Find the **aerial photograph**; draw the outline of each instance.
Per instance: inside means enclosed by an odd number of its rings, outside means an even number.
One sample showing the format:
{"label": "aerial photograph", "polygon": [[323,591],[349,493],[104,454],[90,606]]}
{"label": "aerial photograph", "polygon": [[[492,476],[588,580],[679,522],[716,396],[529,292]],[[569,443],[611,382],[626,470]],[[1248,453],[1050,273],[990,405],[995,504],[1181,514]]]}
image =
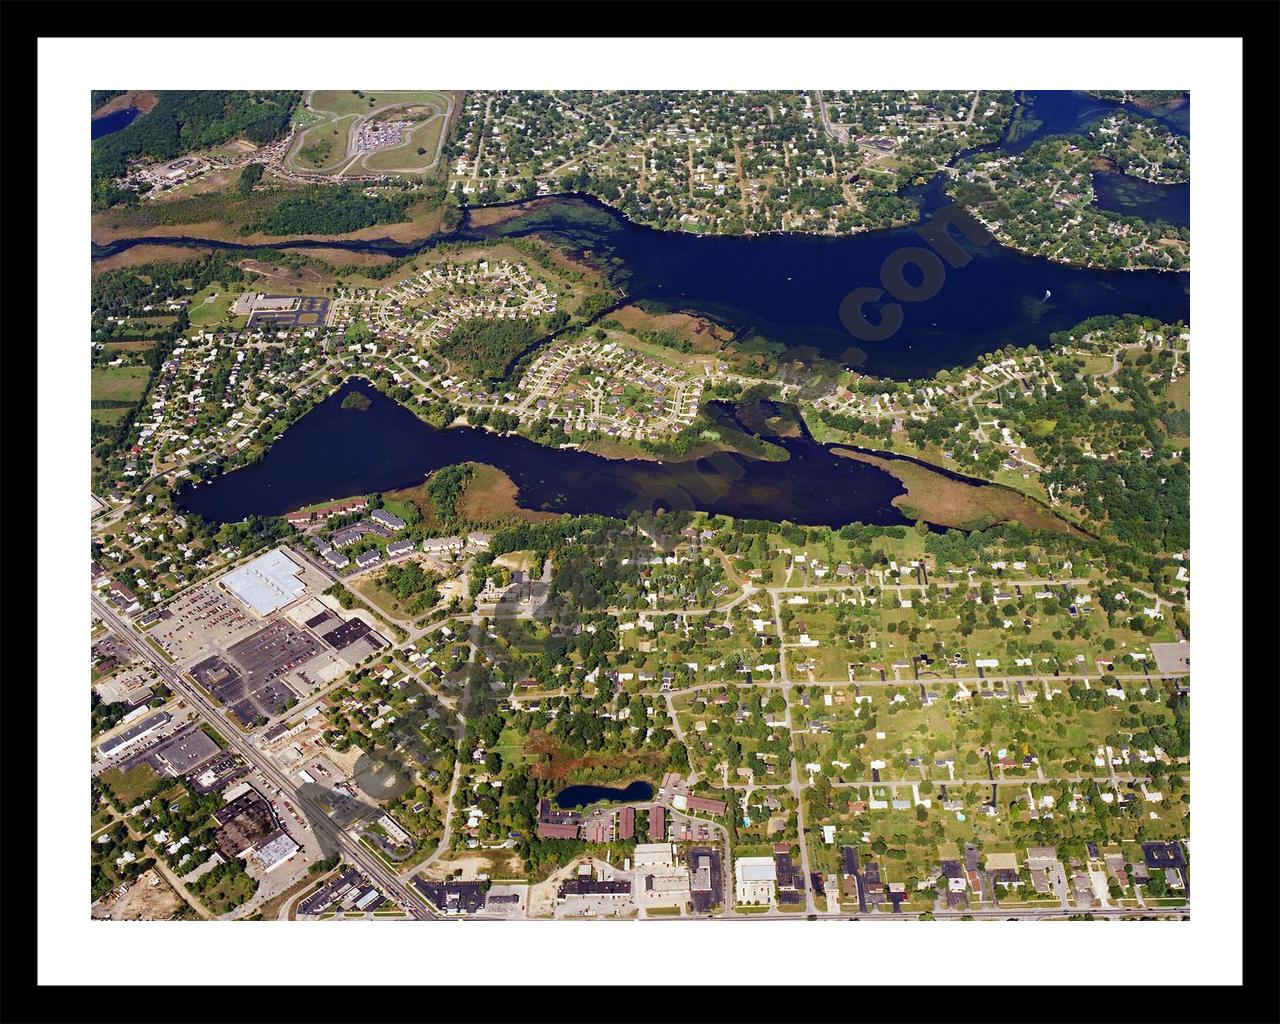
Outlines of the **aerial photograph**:
{"label": "aerial photograph", "polygon": [[[1156,921],[1191,930],[1191,90],[1009,90],[815,89],[790,89],[101,90],[82,95],[91,119],[90,320],[90,822],[83,916],[94,921],[892,921],[1028,921],[1032,942],[1059,921]],[[81,697],[67,681],[65,732],[83,729]],[[78,660],[81,618],[63,633]],[[93,924],[103,941],[130,929]],[[83,107],[62,112],[68,138]]]}

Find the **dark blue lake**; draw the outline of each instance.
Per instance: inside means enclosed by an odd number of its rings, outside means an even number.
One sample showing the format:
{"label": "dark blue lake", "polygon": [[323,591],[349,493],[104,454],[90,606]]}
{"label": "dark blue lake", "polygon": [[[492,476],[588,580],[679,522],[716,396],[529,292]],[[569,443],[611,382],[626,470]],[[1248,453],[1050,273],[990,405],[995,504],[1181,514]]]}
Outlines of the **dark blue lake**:
{"label": "dark blue lake", "polygon": [[1102,209],[1140,218],[1149,222],[1164,221],[1179,227],[1190,227],[1190,183],[1160,184],[1120,173],[1100,171],[1092,174],[1092,182],[1095,195],[1095,205]]}
{"label": "dark blue lake", "polygon": [[573,809],[587,806],[599,802],[622,802],[627,803],[651,799],[653,795],[653,787],[647,782],[637,781],[631,783],[624,789],[590,785],[575,785],[567,787],[556,794],[554,801],[557,806],[564,809]]}
{"label": "dark blue lake", "polygon": [[742,335],[755,335],[881,376],[899,379],[931,376],[940,369],[967,366],[982,354],[1007,345],[1044,344],[1051,333],[1068,329],[1091,316],[1132,312],[1172,322],[1189,318],[1189,275],[1150,271],[1109,271],[1075,267],[1023,255],[994,243],[981,247],[961,241],[972,260],[962,268],[948,267],[942,288],[930,300],[901,304],[904,319],[899,331],[883,342],[856,340],[839,321],[840,303],[854,287],[880,287],[882,263],[894,252],[925,244],[913,227],[836,238],[805,235],[775,235],[751,237],[699,236],[640,227],[593,200],[569,196],[535,206],[528,213],[493,228],[467,233],[476,238],[540,233],[552,237],[612,269],[629,297],[659,311],[681,310],[702,314],[735,327]]}
{"label": "dark blue lake", "polygon": [[1008,132],[997,148],[1010,153],[1021,152],[1037,140],[1052,135],[1081,133],[1100,118],[1121,109],[1134,118],[1155,119],[1177,134],[1190,135],[1190,97],[1178,103],[1146,110],[1133,103],[1118,103],[1089,96],[1084,91],[1064,90],[1029,90],[1016,93],[1017,107]]}
{"label": "dark blue lake", "polygon": [[[630,511],[679,508],[808,525],[841,525],[851,522],[901,526],[910,523],[890,502],[905,490],[896,479],[873,466],[838,456],[807,436],[773,439],[790,455],[787,461],[763,461],[729,453],[686,462],[662,463],[637,459],[610,459],[577,450],[546,447],[516,435],[500,435],[473,428],[435,429],[366,381],[350,380],[289,428],[258,462],[225,474],[205,484],[185,487],[174,496],[178,507],[213,522],[235,522],[252,515],[279,515],[316,502],[414,485],[435,469],[465,461],[485,462],[505,472],[518,487],[521,507],[577,514],[593,513],[625,517]],[[354,389],[372,400],[365,411],[340,408],[343,398]]]}
{"label": "dark blue lake", "polygon": [[140,112],[138,108],[131,107],[91,119],[91,139],[97,139],[125,128],[135,120]]}

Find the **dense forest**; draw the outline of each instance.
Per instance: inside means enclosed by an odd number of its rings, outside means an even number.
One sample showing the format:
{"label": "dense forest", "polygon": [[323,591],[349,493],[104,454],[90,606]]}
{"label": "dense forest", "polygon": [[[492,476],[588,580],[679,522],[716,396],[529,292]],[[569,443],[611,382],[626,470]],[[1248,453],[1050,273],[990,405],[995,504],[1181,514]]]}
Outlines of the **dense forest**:
{"label": "dense forest", "polygon": [[251,162],[243,167],[238,184],[238,193],[247,195],[263,176],[264,167],[261,163]]}
{"label": "dense forest", "polygon": [[493,380],[502,379],[511,361],[545,333],[539,329],[538,321],[473,319],[460,324],[439,344],[439,351],[452,362],[464,368],[466,372]]}
{"label": "dense forest", "polygon": [[473,467],[465,464],[442,467],[431,475],[427,488],[436,518],[443,523],[453,523],[458,516],[457,503],[474,472]]}
{"label": "dense forest", "polygon": [[128,161],[135,159],[166,160],[200,148],[218,145],[240,136],[260,145],[272,141],[284,134],[301,93],[294,91],[224,91],[182,90],[161,92],[156,106],[149,114],[119,131],[94,141],[92,151],[92,176],[95,188],[126,172]]}
{"label": "dense forest", "polygon": [[406,219],[405,212],[415,199],[412,194],[406,193],[390,197],[366,194],[360,189],[350,186],[315,186],[288,196],[263,216],[243,229],[243,233],[260,232],[271,235],[345,234],[375,225],[398,222]]}

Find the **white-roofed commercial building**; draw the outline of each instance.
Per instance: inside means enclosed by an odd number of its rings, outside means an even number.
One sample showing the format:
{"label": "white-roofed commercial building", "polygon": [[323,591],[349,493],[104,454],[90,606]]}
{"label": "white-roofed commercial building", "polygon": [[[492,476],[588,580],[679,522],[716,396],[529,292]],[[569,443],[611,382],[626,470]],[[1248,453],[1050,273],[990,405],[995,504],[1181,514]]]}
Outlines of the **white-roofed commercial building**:
{"label": "white-roofed commercial building", "polygon": [[275,549],[262,555],[228,574],[222,580],[223,585],[241,601],[260,615],[265,616],[300,597],[306,591],[306,584],[298,578],[304,569],[281,549]]}
{"label": "white-roofed commercial building", "polygon": [[673,847],[671,843],[664,843],[637,844],[634,850],[634,864],[637,869],[659,866],[664,867],[671,867],[674,862],[673,857]]}
{"label": "white-roofed commercial building", "polygon": [[741,857],[735,861],[735,895],[737,903],[772,903],[775,894],[776,868],[774,858],[767,856]]}

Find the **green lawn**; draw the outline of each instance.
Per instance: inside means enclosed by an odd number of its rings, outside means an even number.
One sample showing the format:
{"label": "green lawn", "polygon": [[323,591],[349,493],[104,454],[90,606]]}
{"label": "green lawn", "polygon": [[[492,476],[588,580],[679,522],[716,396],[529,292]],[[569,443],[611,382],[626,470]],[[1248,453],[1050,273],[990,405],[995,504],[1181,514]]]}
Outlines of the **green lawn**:
{"label": "green lawn", "polygon": [[241,872],[229,878],[222,879],[214,886],[198,894],[198,897],[210,911],[218,915],[225,913],[249,899],[256,890],[257,885],[247,873]]}
{"label": "green lawn", "polygon": [[216,325],[227,320],[230,307],[237,297],[234,292],[218,293],[217,286],[212,286],[193,297],[189,310],[189,319],[192,326],[201,327]]}
{"label": "green lawn", "polygon": [[150,373],[149,368],[144,366],[121,366],[119,367],[96,367],[91,372],[91,400],[98,400],[137,402],[145,392]]}
{"label": "green lawn", "polygon": [[103,772],[100,778],[101,783],[107,788],[127,807],[152,788],[159,776],[145,762],[125,773],[113,768]]}
{"label": "green lawn", "polygon": [[1085,365],[1078,370],[1083,376],[1094,376],[1106,373],[1112,368],[1112,361],[1110,355],[1095,355],[1076,355],[1072,357],[1074,362],[1081,362]]}
{"label": "green lawn", "polygon": [[504,764],[523,763],[524,759],[523,750],[527,736],[512,728],[507,727],[500,735],[496,747],[502,758]]}
{"label": "green lawn", "polygon": [[393,103],[434,103],[444,110],[449,105],[446,98],[442,93],[431,91],[398,91],[364,90],[362,97],[349,90],[316,90],[311,99],[311,107],[317,111],[326,111],[338,115],[365,114]]}
{"label": "green lawn", "polygon": [[91,409],[91,420],[107,424],[115,424],[125,416],[130,410],[124,407],[119,408],[97,409]]}

